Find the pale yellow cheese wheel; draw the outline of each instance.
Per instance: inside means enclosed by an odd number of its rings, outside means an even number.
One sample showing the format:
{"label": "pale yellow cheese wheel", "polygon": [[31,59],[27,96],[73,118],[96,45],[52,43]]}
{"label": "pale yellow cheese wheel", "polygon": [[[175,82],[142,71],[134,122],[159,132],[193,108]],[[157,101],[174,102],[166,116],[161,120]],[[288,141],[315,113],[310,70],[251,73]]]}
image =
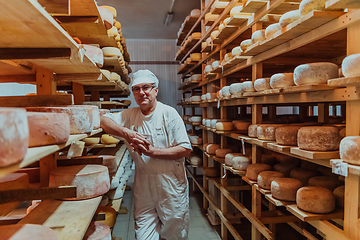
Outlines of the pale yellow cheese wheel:
{"label": "pale yellow cheese wheel", "polygon": [[262,91],[266,90],[271,89],[270,82],[270,78],[259,78],[254,81],[254,89],[257,91]]}
{"label": "pale yellow cheese wheel", "polygon": [[106,144],[115,144],[119,143],[120,140],[113,137],[107,134],[103,134],[101,137],[101,143]]}
{"label": "pale yellow cheese wheel", "polygon": [[265,34],[265,29],[261,29],[263,30],[258,30],[253,33],[251,38],[252,42],[252,43],[256,43],[262,41],[264,41],[266,39]]}
{"label": "pale yellow cheese wheel", "polygon": [[103,47],[102,50],[105,57],[118,57],[122,56],[120,49],[119,49],[115,47]]}
{"label": "pale yellow cheese wheel", "polygon": [[241,170],[242,171],[247,170],[247,168],[251,163],[251,158],[244,156],[234,156],[232,160],[232,167],[237,170]]}
{"label": "pale yellow cheese wheel", "polygon": [[241,46],[242,51],[246,51],[248,47],[252,45],[253,43],[252,39],[245,39],[247,40],[243,40],[240,44],[240,48]]}
{"label": "pale yellow cheese wheel", "polygon": [[283,178],[284,176],[285,175],[280,172],[274,171],[264,171],[260,173],[259,174],[257,180],[258,185],[262,188],[270,190],[271,188],[271,182],[276,179],[279,178]]}
{"label": "pale yellow cheese wheel", "polygon": [[288,87],[290,86],[294,86],[295,84],[293,78],[293,73],[279,73],[271,76],[270,80],[270,84],[271,88],[275,89],[280,88]]}
{"label": "pale yellow cheese wheel", "polygon": [[303,210],[308,212],[320,214],[329,213],[335,210],[335,197],[333,193],[333,192],[328,189],[321,187],[312,186],[308,186],[306,187],[302,187],[297,191],[296,200],[297,207]]}
{"label": "pale yellow cheese wheel", "polygon": [[87,137],[89,138],[85,138],[80,141],[84,141],[86,145],[90,145],[97,144],[100,142],[100,138],[98,137]]}
{"label": "pale yellow cheese wheel", "polygon": [[301,17],[300,12],[298,9],[296,10],[295,10],[287,12],[280,17],[279,23],[282,28],[287,26],[289,24],[296,21],[297,20]]}
{"label": "pale yellow cheese wheel", "polygon": [[265,32],[265,36],[266,38],[270,38],[273,37],[274,34],[280,30],[281,30],[281,27],[279,23],[275,23],[270,25],[266,28]]}

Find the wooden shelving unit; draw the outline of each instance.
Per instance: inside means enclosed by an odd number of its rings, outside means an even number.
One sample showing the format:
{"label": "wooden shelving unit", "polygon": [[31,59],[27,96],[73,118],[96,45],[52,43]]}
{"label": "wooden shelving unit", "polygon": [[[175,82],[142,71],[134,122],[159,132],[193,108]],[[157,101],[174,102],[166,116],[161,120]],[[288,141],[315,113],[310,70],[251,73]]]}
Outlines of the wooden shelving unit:
{"label": "wooden shelving unit", "polygon": [[[203,74],[203,80],[197,85],[188,88],[181,86],[184,99],[190,94],[195,96],[195,91],[201,89],[202,94],[215,92],[241,78],[253,81],[258,78],[267,77],[280,72],[292,72],[296,66],[304,63],[319,62],[333,62],[340,65],[343,58],[347,55],[360,52],[360,48],[354,39],[360,34],[360,14],[359,5],[353,1],[343,0],[331,0],[326,2],[327,8],[323,11],[313,11],[275,33],[273,37],[252,45],[244,52],[228,61],[221,67],[216,68],[208,75]],[[350,209],[359,207],[359,178],[360,170],[359,166],[348,165],[348,175],[345,181],[345,209],[340,208],[329,214],[309,214],[297,208],[295,202],[280,201],[272,196],[269,190],[261,189],[256,183],[244,177],[246,172],[237,172],[232,168],[224,164],[223,160],[203,152],[203,167],[218,166],[222,177],[224,171],[242,179],[244,185],[238,186],[240,191],[251,191],[252,208],[246,208],[243,203],[235,199],[234,194],[228,191],[228,174],[218,180],[196,175],[188,168],[188,172],[194,184],[204,194],[203,205],[205,211],[210,205],[221,220],[221,239],[228,239],[230,233],[234,239],[243,239],[226,217],[228,213],[226,205],[230,202],[252,224],[251,239],[276,239],[276,223],[285,223],[307,238],[318,239],[313,232],[309,232],[305,226],[311,225],[322,236],[327,239],[355,239],[360,238],[356,225],[359,216],[358,212]],[[301,120],[311,116],[308,112],[314,105],[319,108],[318,121],[329,123],[329,106],[341,105],[341,116],[346,122],[346,135],[359,135],[358,115],[353,113],[360,110],[358,106],[360,99],[357,89],[360,84],[359,77],[330,79],[327,84],[310,86],[298,86],[238,94],[225,99],[215,99],[211,101],[203,101],[198,105],[182,102],[183,115],[198,115],[201,108],[203,118],[232,119],[236,116],[242,119],[252,118],[252,124],[259,124],[265,120],[276,122],[276,107],[289,106],[298,107]],[[242,13],[251,13],[247,16],[233,16],[227,26],[215,37],[213,48],[202,51],[202,59],[193,66],[182,69],[181,73],[184,77],[191,73],[203,72],[207,62],[213,59],[222,61],[226,53],[246,39],[251,38],[252,32],[262,29],[273,23],[278,22],[281,15],[288,11],[298,9],[300,1],[286,1],[282,0],[266,1],[250,0],[242,8]],[[326,152],[304,151],[295,146],[282,146],[273,141],[265,141],[249,137],[246,133],[230,132],[219,132],[202,125],[198,126],[185,122],[191,129],[193,133],[202,130],[203,143],[216,143],[225,148],[235,140],[251,146],[251,155],[253,163],[260,162],[262,151],[279,153],[328,168],[332,168],[330,159],[339,159],[339,151]],[[202,18],[202,37],[183,57],[182,62],[192,53],[197,51],[196,47],[200,45],[229,13],[238,1],[231,1],[228,7],[221,13],[220,17],[205,29],[206,23]],[[215,205],[214,197],[209,193],[210,181],[220,192],[220,203]],[[209,8],[202,2],[202,17]],[[263,113],[263,108],[267,108],[267,113]],[[230,111],[237,111],[237,115]],[[285,215],[283,209],[287,209]],[[302,222],[300,225],[294,222]]]}

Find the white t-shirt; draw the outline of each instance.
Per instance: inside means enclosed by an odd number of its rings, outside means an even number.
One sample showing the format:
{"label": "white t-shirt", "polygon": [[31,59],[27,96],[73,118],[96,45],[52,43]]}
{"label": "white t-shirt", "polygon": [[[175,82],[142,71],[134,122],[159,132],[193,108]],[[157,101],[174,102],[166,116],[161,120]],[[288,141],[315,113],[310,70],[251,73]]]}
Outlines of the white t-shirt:
{"label": "white t-shirt", "polygon": [[[181,146],[188,149],[192,149],[183,121],[177,111],[173,108],[158,101],[154,111],[149,115],[144,116],[139,107],[127,109],[118,114],[113,114],[109,113],[104,116],[113,119],[118,124],[135,131],[149,138],[154,147],[161,148],[167,148],[175,146]],[[168,171],[164,165],[164,161],[170,161],[166,160],[154,159],[144,155],[141,156],[132,150],[127,143],[129,151],[136,165],[136,170],[146,170],[146,172],[160,173]],[[178,161],[183,159],[173,159]],[[165,169],[161,169],[165,167]]]}

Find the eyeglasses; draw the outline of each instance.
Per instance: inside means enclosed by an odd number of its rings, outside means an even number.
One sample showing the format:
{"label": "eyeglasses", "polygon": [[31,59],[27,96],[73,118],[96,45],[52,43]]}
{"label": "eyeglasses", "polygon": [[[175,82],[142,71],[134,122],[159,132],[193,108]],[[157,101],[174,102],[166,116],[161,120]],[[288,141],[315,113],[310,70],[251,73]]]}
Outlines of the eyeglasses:
{"label": "eyeglasses", "polygon": [[148,85],[145,85],[141,87],[133,87],[132,90],[134,94],[138,94],[141,90],[142,89],[145,93],[149,93],[154,86],[150,85],[152,86]]}

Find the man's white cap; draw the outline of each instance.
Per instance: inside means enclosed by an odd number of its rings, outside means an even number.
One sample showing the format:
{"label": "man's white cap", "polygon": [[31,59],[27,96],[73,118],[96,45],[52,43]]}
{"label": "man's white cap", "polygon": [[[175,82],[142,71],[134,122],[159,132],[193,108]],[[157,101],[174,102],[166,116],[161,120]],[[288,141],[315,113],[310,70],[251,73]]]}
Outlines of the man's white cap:
{"label": "man's white cap", "polygon": [[157,77],[150,71],[146,69],[147,70],[139,70],[133,74],[131,81],[131,87],[132,87],[139,84],[148,83],[152,83],[154,87],[158,87],[159,81]]}

